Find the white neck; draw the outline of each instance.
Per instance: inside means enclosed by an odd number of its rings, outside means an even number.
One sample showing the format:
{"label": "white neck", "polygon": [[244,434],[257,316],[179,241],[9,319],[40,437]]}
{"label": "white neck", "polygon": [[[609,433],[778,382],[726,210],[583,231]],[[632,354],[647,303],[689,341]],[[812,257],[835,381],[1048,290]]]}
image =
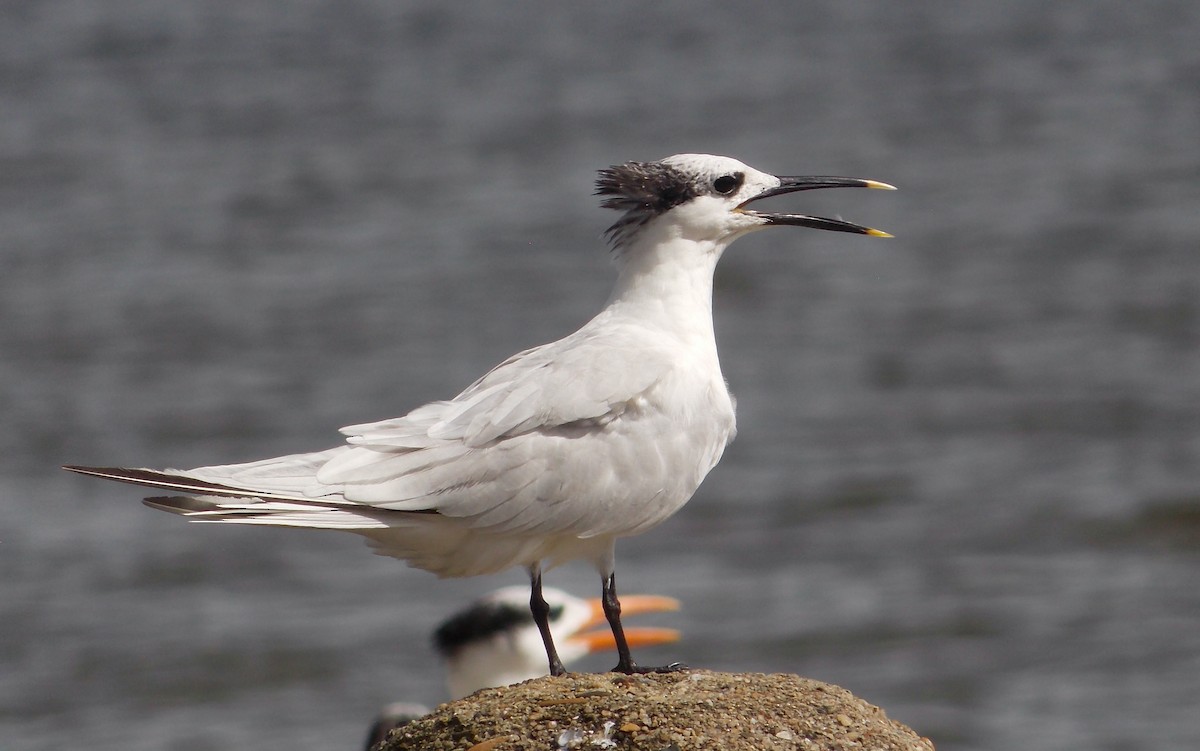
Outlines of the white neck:
{"label": "white neck", "polygon": [[637,235],[630,246],[618,249],[619,276],[605,311],[609,314],[634,318],[643,324],[674,333],[685,341],[713,343],[712,314],[713,276],[717,262],[729,241],[692,240],[680,235],[677,225],[665,222],[653,222]]}

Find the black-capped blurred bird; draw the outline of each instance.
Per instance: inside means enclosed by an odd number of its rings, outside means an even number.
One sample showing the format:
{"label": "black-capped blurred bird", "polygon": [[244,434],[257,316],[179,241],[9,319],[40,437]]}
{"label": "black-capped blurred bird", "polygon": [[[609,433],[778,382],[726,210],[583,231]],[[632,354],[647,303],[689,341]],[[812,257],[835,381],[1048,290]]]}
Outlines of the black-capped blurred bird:
{"label": "black-capped blurred bird", "polygon": [[[447,685],[451,699],[461,698],[483,688],[508,685],[549,674],[543,643],[528,606],[528,588],[512,586],[494,591],[443,621],[434,632],[434,645],[445,666]],[[585,600],[553,588],[545,588],[543,593],[550,608],[549,621],[561,657],[566,665],[593,652],[617,649],[612,633],[608,628],[590,630],[606,622],[600,599]],[[371,728],[366,747],[371,748],[386,738],[391,730],[429,712],[428,708],[419,704],[401,702],[386,706]],[[622,598],[623,613],[627,615],[678,610],[679,602],[673,598],[655,595],[627,595]],[[631,646],[663,644],[679,640],[680,632],[671,628],[631,627],[624,631]]]}

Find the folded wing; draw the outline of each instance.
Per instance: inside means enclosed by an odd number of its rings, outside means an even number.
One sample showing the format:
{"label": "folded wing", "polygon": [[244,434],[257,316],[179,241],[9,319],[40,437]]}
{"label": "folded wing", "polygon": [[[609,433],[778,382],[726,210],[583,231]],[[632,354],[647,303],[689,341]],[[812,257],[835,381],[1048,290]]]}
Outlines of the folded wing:
{"label": "folded wing", "polygon": [[570,504],[581,492],[603,495],[624,480],[612,467],[635,462],[616,433],[632,431],[647,392],[667,376],[672,366],[659,347],[648,346],[639,332],[608,331],[603,340],[592,336],[587,326],[566,339],[519,353],[503,362],[452,400],[429,403],[400,418],[346,427],[347,444],[324,451],[286,456],[249,463],[169,470],[69,467],[75,471],[160,488],[173,495],[147,500],[150,505],[201,520],[278,525],[369,529],[410,523],[401,518],[413,512],[435,512],[445,517],[470,518],[470,527],[517,533],[568,530],[598,533],[605,505]]}

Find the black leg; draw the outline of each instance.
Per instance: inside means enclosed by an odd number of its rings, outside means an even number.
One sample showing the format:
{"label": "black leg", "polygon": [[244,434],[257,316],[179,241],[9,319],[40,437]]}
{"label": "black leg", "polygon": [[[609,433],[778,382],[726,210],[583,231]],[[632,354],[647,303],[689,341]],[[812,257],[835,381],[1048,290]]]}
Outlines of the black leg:
{"label": "black leg", "polygon": [[603,584],[602,599],[603,610],[613,633],[619,657],[618,663],[611,671],[628,674],[643,673],[661,673],[685,670],[686,666],[680,663],[672,663],[668,665],[659,667],[640,667],[633,662],[630,649],[620,619],[621,607],[615,588],[615,574],[610,573],[605,579]]}
{"label": "black leg", "polygon": [[615,588],[615,574],[611,574],[604,580],[602,594],[602,604],[603,610],[614,636],[619,658],[618,663],[612,672],[620,672],[630,674],[636,670],[620,619],[621,607]]}
{"label": "black leg", "polygon": [[549,605],[544,599],[542,589],[542,578],[540,570],[531,570],[531,592],[530,607],[533,618],[543,639],[548,659],[550,676],[561,676],[567,672],[558,654],[554,644],[549,624]]}

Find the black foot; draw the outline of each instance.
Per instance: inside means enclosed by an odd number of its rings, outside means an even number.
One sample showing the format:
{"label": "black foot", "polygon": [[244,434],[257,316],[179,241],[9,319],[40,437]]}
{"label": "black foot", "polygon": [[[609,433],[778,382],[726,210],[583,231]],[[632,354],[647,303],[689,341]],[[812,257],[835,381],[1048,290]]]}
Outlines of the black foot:
{"label": "black foot", "polygon": [[647,667],[634,664],[624,665],[619,664],[609,672],[614,672],[623,673],[628,675],[657,673],[658,674],[679,672],[689,670],[686,664],[677,662],[662,666]]}
{"label": "black foot", "polygon": [[602,595],[602,604],[604,613],[610,625],[617,648],[619,659],[618,663],[611,672],[627,674],[670,673],[686,670],[687,666],[678,662],[659,667],[643,667],[636,665],[633,661],[620,619],[621,607],[615,588],[615,575],[611,573],[604,580]]}

